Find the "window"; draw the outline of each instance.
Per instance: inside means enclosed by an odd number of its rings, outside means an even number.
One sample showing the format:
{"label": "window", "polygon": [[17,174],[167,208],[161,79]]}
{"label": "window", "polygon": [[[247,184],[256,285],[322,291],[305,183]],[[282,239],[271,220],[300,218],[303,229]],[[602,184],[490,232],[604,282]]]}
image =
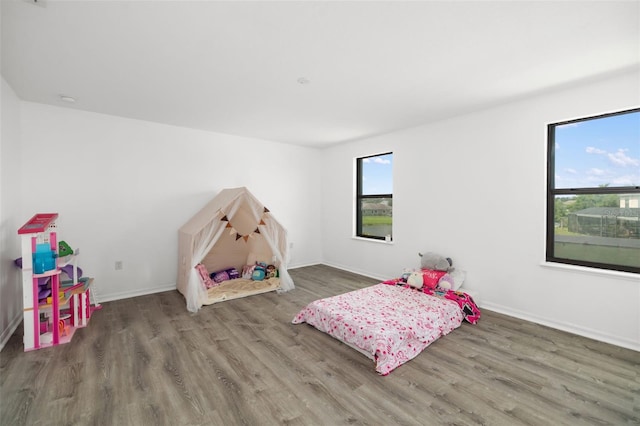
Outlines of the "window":
{"label": "window", "polygon": [[640,273],[640,108],[625,111],[557,123],[548,125],[547,222],[546,261],[613,270]]}
{"label": "window", "polygon": [[390,241],[392,237],[392,208],[393,204],[392,193],[392,175],[393,153],[385,153],[366,157],[357,158],[356,163],[357,174],[356,191],[356,235],[360,237]]}

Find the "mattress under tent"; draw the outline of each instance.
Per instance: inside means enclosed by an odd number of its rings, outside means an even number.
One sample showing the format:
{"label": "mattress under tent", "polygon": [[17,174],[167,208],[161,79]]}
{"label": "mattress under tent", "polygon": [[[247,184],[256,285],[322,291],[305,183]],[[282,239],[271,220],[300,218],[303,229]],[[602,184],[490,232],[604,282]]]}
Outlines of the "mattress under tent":
{"label": "mattress under tent", "polygon": [[[289,258],[287,235],[286,229],[274,218],[270,211],[251,194],[246,187],[222,189],[212,200],[179,229],[178,236],[179,242],[178,289],[185,297],[188,311],[196,312],[204,305],[273,291],[284,292],[294,288],[294,284],[287,270]],[[252,267],[261,264],[274,266],[277,272],[276,276],[255,279],[245,274],[245,278],[226,279],[220,282],[206,282],[206,274],[227,271],[237,272],[241,275]]]}

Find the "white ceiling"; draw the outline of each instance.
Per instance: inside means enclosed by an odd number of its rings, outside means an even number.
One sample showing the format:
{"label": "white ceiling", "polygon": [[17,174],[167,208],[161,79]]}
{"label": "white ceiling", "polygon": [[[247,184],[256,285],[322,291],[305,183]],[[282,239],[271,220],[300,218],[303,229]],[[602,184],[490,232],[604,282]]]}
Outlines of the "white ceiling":
{"label": "white ceiling", "polygon": [[[387,1],[259,2],[183,1],[118,1],[2,0],[2,74],[21,99],[148,121],[309,146],[321,146],[362,138],[445,118],[590,79],[632,69],[640,71],[640,1]],[[62,94],[76,98],[76,104],[64,104],[58,97]],[[302,76],[309,84],[297,82]]]}

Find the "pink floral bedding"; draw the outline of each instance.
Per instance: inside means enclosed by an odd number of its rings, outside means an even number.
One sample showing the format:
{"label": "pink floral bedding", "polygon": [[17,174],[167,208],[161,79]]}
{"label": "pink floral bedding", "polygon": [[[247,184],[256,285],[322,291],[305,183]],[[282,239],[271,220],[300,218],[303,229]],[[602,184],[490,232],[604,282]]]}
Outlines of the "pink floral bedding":
{"label": "pink floral bedding", "polygon": [[376,364],[376,371],[382,375],[386,375],[399,366],[415,357],[435,340],[460,326],[463,320],[463,313],[458,304],[454,301],[426,294],[407,287],[378,284],[373,286],[340,295],[314,301],[301,310],[293,319],[294,324],[305,322],[326,333],[370,355]]}

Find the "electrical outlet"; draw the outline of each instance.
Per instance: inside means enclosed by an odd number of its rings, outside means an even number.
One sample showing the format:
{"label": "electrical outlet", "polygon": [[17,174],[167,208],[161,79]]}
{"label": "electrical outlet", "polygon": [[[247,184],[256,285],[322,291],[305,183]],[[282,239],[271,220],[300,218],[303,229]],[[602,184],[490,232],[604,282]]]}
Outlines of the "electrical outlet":
{"label": "electrical outlet", "polygon": [[123,268],[123,262],[121,261],[116,261],[115,264],[115,270],[122,270]]}

